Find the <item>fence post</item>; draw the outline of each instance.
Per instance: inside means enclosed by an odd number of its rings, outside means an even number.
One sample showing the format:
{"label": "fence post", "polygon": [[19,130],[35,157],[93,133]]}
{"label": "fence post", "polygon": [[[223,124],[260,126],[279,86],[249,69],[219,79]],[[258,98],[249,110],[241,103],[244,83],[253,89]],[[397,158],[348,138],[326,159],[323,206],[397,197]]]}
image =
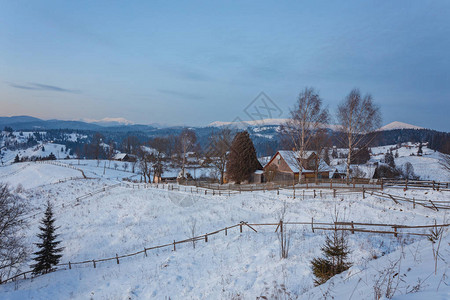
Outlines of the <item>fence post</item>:
{"label": "fence post", "polygon": [[333,197],[336,198],[336,189],[333,189]]}
{"label": "fence post", "polygon": [[311,226],[313,234],[314,232],[313,222],[313,218],[312,216]]}
{"label": "fence post", "polygon": [[314,188],[313,192],[314,194],[313,198],[316,198],[316,190]]}
{"label": "fence post", "polygon": [[144,252],[146,258],[147,256],[147,250],[144,246]]}
{"label": "fence post", "polygon": [[225,236],[227,236],[227,227],[225,227]]}
{"label": "fence post", "polygon": [[415,198],[413,196],[413,209],[415,209]]}
{"label": "fence post", "polygon": [[119,260],[117,252],[116,254],[116,258],[117,264],[119,264]]}
{"label": "fence post", "polygon": [[362,191],[363,195],[363,199],[365,199],[365,191],[364,186]]}
{"label": "fence post", "polygon": [[433,182],[433,190],[435,190],[435,181],[433,180],[432,184]]}
{"label": "fence post", "polygon": [[354,234],[354,224],[353,223],[355,222],[351,221],[351,226],[352,230],[351,233]]}
{"label": "fence post", "polygon": [[93,262],[93,267],[96,268],[96,264],[94,259]]}
{"label": "fence post", "polygon": [[381,190],[383,190],[383,178],[381,178]]}
{"label": "fence post", "polygon": [[69,260],[69,269],[71,269],[71,264]]}
{"label": "fence post", "polygon": [[408,179],[406,179],[405,182],[405,190],[409,189],[408,188]]}
{"label": "fence post", "polygon": [[205,234],[205,242],[208,242],[208,236],[209,235]]}
{"label": "fence post", "polygon": [[353,190],[355,187],[355,179],[354,177],[352,181],[353,185]]}
{"label": "fence post", "polygon": [[242,233],[242,223],[241,221],[240,228],[240,233]]}
{"label": "fence post", "polygon": [[397,227],[394,227],[394,236],[397,237],[398,236],[397,231]]}
{"label": "fence post", "polygon": [[176,251],[176,243],[174,239],[173,244],[173,251]]}

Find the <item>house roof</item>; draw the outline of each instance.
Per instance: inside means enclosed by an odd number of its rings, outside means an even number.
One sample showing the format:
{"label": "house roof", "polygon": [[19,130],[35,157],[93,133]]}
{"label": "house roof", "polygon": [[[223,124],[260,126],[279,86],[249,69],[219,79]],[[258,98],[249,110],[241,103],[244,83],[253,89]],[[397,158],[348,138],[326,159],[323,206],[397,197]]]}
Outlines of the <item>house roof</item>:
{"label": "house roof", "polygon": [[[299,159],[300,155],[297,151],[287,150],[281,150],[276,153],[274,157],[274,158],[279,154],[284,160],[287,164],[290,169],[295,173],[299,173],[300,169],[300,164]],[[325,172],[330,170],[330,168],[323,159],[320,159],[319,164],[318,171],[321,172]],[[303,155],[304,159],[309,158],[312,154],[316,153],[313,151],[304,151]],[[302,167],[302,172],[304,173],[311,172],[311,170],[308,170]]]}
{"label": "house roof", "polygon": [[127,155],[126,153],[119,153],[115,155],[114,158],[116,160],[120,160],[124,159]]}

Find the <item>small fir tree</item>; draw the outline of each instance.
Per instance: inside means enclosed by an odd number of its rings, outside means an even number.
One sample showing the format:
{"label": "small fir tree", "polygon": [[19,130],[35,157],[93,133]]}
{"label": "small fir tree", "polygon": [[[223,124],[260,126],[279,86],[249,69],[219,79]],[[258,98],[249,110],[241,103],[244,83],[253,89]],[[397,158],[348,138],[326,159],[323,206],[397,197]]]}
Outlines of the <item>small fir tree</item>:
{"label": "small fir tree", "polygon": [[339,233],[336,229],[332,237],[328,236],[327,235],[325,245],[321,249],[324,255],[324,258],[315,258],[311,261],[311,265],[313,273],[316,278],[314,282],[316,286],[320,285],[324,283],[329,279],[334,276],[341,273],[346,270],[350,268],[351,263],[347,262],[347,257],[350,252],[346,240],[344,231]]}
{"label": "small fir tree", "polygon": [[20,157],[18,155],[18,154],[15,156],[14,163],[16,163],[20,162]]}
{"label": "small fir tree", "polygon": [[52,206],[50,202],[48,202],[46,211],[44,217],[41,222],[41,226],[39,228],[41,232],[37,235],[41,241],[41,242],[34,244],[40,249],[33,253],[36,257],[33,259],[36,263],[30,266],[33,270],[33,275],[45,274],[50,272],[54,270],[54,266],[58,264],[62,255],[60,254],[64,248],[57,248],[61,241],[55,241],[58,236],[55,232],[57,228],[55,228],[54,224],[55,220],[53,216]]}
{"label": "small fir tree", "polygon": [[48,157],[49,160],[56,160],[56,156],[52,153],[50,153],[50,155]]}

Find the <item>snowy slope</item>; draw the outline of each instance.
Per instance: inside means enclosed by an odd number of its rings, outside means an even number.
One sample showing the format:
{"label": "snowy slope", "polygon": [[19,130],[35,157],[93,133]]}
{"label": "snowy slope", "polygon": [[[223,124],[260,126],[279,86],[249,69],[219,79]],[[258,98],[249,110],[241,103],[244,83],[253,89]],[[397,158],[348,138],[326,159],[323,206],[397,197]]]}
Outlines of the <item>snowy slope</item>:
{"label": "snowy slope", "polygon": [[17,163],[1,168],[0,175],[0,182],[9,183],[13,188],[20,184],[26,189],[34,188],[43,185],[55,183],[70,178],[83,178],[81,172],[76,170],[53,165],[30,162],[26,162],[24,163]]}
{"label": "snowy slope", "polygon": [[381,127],[376,131],[385,131],[399,129],[424,129],[424,128],[417,126],[401,122],[397,121],[395,121]]}
{"label": "snowy slope", "polygon": [[[339,211],[342,219],[364,222],[378,222],[404,224],[431,224],[435,219],[442,223],[446,212],[395,204],[389,200],[381,200],[369,195],[363,200],[360,194],[348,194],[335,199],[329,196],[313,199],[311,190],[306,191],[306,199],[292,199],[292,190],[282,190],[278,196],[276,192],[258,192],[237,194],[229,196],[215,196],[164,189],[134,189],[119,186],[76,202],[77,197],[116,183],[118,177],[133,176],[130,172],[106,169],[107,174],[103,175],[104,168],[97,167],[97,161],[80,161],[80,167],[94,179],[72,181],[35,187],[25,191],[22,195],[30,200],[35,211],[40,211],[49,198],[55,205],[55,215],[63,248],[63,262],[95,259],[133,252],[154,245],[169,243],[190,237],[191,224],[195,221],[197,235],[235,224],[243,220],[251,222],[276,222],[285,202],[287,209],[286,221],[331,221],[334,209]],[[279,259],[279,242],[273,228],[260,227],[256,233],[247,228],[240,235],[238,228],[229,231],[228,236],[219,234],[211,237],[207,243],[198,241],[194,250],[191,244],[178,245],[175,252],[170,249],[161,249],[148,252],[148,257],[138,256],[120,260],[119,266],[115,261],[98,263],[95,270],[92,265],[78,266],[33,279],[0,285],[0,299],[169,299],[253,299],[264,294],[270,300],[274,287],[284,285],[288,292],[302,299],[321,299],[328,287],[314,288],[309,262],[316,256],[325,239],[325,233],[318,231],[312,234],[310,225],[286,227],[291,231],[291,245],[289,259]],[[419,277],[427,281],[420,290],[437,297],[437,285],[448,268],[447,263],[440,261],[438,275],[430,273],[430,244],[425,237],[408,236],[400,239],[389,236],[357,233],[348,237],[352,251],[350,258],[354,266],[349,272],[335,278],[330,293],[338,299],[348,299],[344,291],[354,291],[354,299],[373,299],[374,270],[386,268],[390,262],[397,259],[404,243],[405,257],[401,267],[412,268],[402,279],[405,285],[415,286]],[[450,199],[449,192],[389,190],[394,193],[422,199]],[[31,218],[25,241],[30,245],[35,242],[39,217]],[[25,173],[33,169],[24,168],[22,176],[14,178],[14,184],[23,183],[29,179]],[[448,293],[448,279],[444,279],[438,293]],[[44,165],[53,174],[64,173],[66,168],[50,169],[51,165]],[[10,178],[5,168],[0,168],[0,174]],[[441,254],[447,261],[450,256],[447,249]],[[405,294],[407,289],[402,287],[396,295]],[[413,258],[409,253],[415,253],[416,248],[419,254]],[[381,258],[374,261],[374,255]],[[446,236],[445,245],[450,241]]]}

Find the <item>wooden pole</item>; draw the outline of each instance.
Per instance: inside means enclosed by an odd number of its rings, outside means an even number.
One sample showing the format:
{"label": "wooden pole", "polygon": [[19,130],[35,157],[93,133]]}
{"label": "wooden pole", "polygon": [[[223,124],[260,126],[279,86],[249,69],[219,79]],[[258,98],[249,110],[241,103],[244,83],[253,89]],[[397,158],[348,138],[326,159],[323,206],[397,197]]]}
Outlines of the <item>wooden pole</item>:
{"label": "wooden pole", "polygon": [[227,236],[227,229],[229,228],[225,227],[225,236]]}
{"label": "wooden pole", "polygon": [[119,261],[118,254],[116,254],[116,259],[118,265],[119,263]]}
{"label": "wooden pole", "polygon": [[173,244],[173,251],[176,251],[176,243],[174,239]]}
{"label": "wooden pole", "polygon": [[[354,225],[352,220],[351,223],[351,228],[354,229]],[[354,234],[354,230],[352,230],[351,233]]]}
{"label": "wooden pole", "polygon": [[93,267],[96,268],[96,265],[95,260],[92,260],[93,264]]}
{"label": "wooden pole", "polygon": [[209,235],[205,234],[205,242],[208,242],[208,236]]}
{"label": "wooden pole", "polygon": [[311,226],[313,234],[314,232],[313,219],[313,218],[312,216]]}

